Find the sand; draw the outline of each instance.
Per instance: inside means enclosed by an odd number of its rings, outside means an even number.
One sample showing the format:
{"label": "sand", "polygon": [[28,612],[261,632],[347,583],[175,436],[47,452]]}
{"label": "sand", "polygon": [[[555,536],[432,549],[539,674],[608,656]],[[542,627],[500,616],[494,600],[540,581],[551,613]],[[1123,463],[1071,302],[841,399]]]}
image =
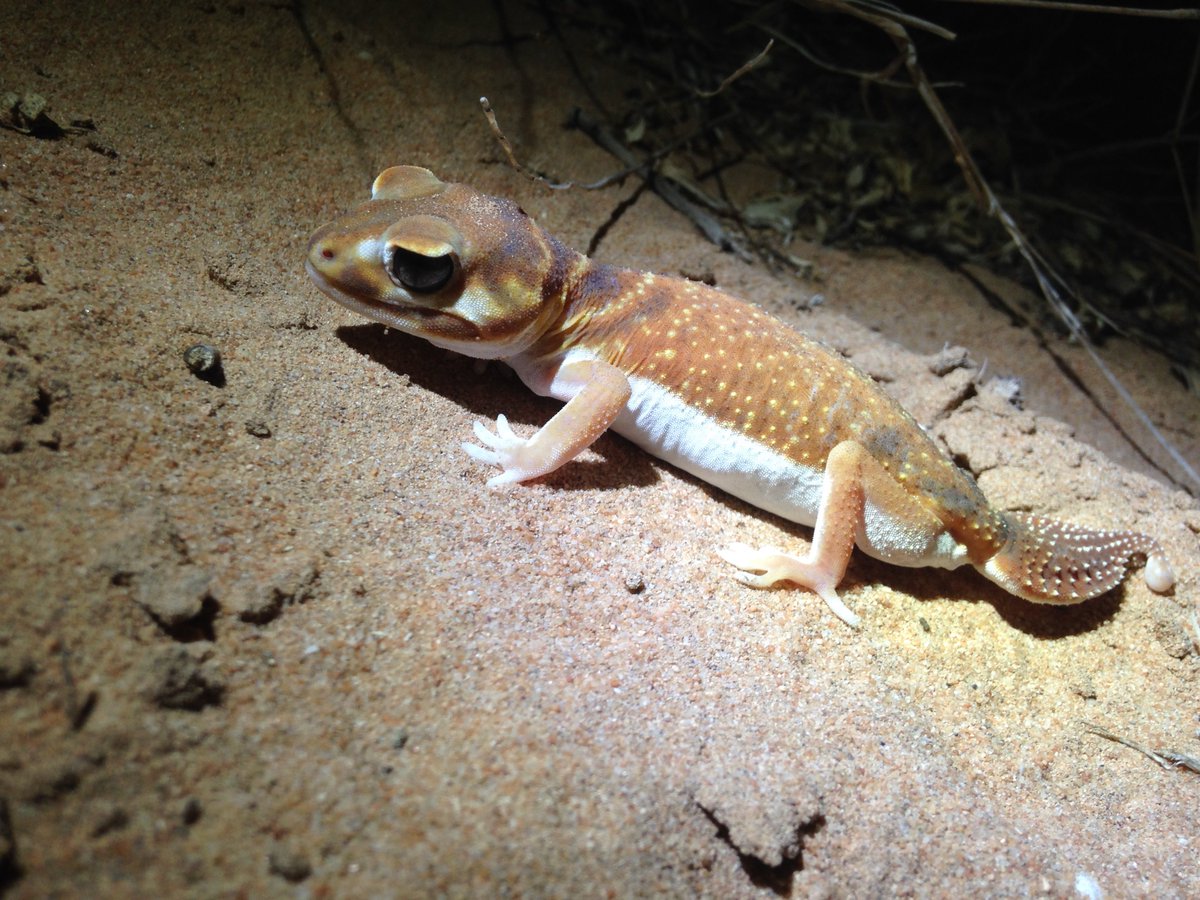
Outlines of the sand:
{"label": "sand", "polygon": [[[804,547],[810,532],[758,512],[606,435],[578,461],[533,484],[489,491],[486,471],[459,450],[474,421],[506,413],[519,429],[535,428],[556,409],[505,374],[359,320],[318,293],[301,268],[308,234],[366,194],[376,172],[406,162],[517,200],[547,228],[580,249],[634,187],[549,193],[505,166],[475,102],[487,93],[528,164],[585,181],[614,170],[613,161],[561,122],[584,98],[557,44],[521,9],[506,24],[520,39],[506,47],[493,6],[319,4],[15,2],[0,6],[0,91],[43,96],[62,135],[0,132],[0,890],[15,896],[710,896],[1035,895],[1180,896],[1200,894],[1196,828],[1200,778],[1087,732],[1089,722],[1158,748],[1200,753],[1200,637],[1196,630],[1200,508],[1130,442],[1128,419],[1087,374],[1079,349],[1034,338],[965,275],[898,252],[859,255],[808,247],[819,281],[783,280],[715,251],[652,195],[644,195],[600,243],[600,259],[712,280],[841,349],[904,401],[1003,509],[1032,509],[1093,526],[1138,528],[1162,540],[1180,579],[1172,595],[1152,595],[1140,580],[1080,607],[1040,608],[1009,597],[973,572],[899,569],[855,555],[842,594],[864,625],[851,631],[809,593],[742,587],[713,552],[733,540]],[[1104,352],[1152,414],[1195,460],[1200,409],[1156,357],[1116,341]],[[183,358],[197,342],[220,350],[223,377],[197,378]],[[993,373],[1022,377],[1026,409],[1019,411],[986,383]],[[943,345],[964,346],[969,361],[947,368]],[[1021,289],[974,273],[998,297]]]}

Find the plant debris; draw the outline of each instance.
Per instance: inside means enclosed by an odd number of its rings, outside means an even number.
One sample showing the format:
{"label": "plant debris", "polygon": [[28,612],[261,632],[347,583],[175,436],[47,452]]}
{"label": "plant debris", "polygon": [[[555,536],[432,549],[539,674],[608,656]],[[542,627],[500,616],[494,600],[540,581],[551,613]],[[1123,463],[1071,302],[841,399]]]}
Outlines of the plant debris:
{"label": "plant debris", "polygon": [[[1048,7],[1009,13],[1009,19],[986,18],[990,11],[969,2],[936,13],[956,20],[952,28],[874,0],[803,0],[784,4],[717,3],[701,8],[669,3],[567,4],[548,18],[570,54],[569,35],[579,31],[635,73],[624,110],[606,111],[600,123],[575,114],[570,121],[619,158],[622,169],[590,188],[636,173],[695,222],[717,246],[790,268],[796,238],[849,247],[906,246],[954,264],[974,263],[1040,290],[1047,303],[1020,311],[1034,328],[1055,330],[1087,346],[1117,331],[1165,353],[1194,392],[1200,386],[1200,213],[1190,207],[1200,174],[1182,152],[1194,139],[1183,132],[1195,116],[1200,56],[1170,68],[1169,91],[1156,81],[1153,90],[1177,105],[1174,128],[1126,147],[1085,113],[1089,104],[1104,109],[1103,82],[1114,66],[1087,42],[1054,43],[1101,17]],[[743,161],[775,171],[776,185],[758,196],[742,196],[726,174]],[[1197,490],[1200,477],[1136,406],[1135,412]],[[924,56],[969,85],[934,82],[918,59],[917,38]],[[1190,223],[1190,235],[1152,233],[1148,224],[1167,220]],[[1184,10],[1150,12],[1164,18],[1200,19],[1200,11]],[[490,109],[489,117],[510,161],[519,166]],[[1142,16],[1124,29],[1172,26]],[[1065,138],[1053,130],[1063,118],[1080,131]],[[1126,394],[1094,351],[1092,357],[1119,394]],[[952,117],[940,95],[960,98]],[[1154,169],[1137,150],[1156,151]],[[891,53],[880,54],[880,35],[891,43]],[[572,186],[523,171],[555,187]],[[1177,59],[1163,49],[1151,61]]]}
{"label": "plant debris", "polygon": [[1175,751],[1163,750],[1154,750],[1129,738],[1123,737],[1094,724],[1083,722],[1087,732],[1121,744],[1139,752],[1146,756],[1165,769],[1184,768],[1196,773],[1200,773],[1200,757]]}

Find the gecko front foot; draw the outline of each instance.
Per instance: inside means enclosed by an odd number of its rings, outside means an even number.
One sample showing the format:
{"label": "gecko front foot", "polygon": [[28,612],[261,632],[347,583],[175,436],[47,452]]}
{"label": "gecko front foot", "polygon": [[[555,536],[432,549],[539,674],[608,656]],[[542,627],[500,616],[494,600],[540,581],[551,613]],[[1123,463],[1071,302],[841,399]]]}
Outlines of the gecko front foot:
{"label": "gecko front foot", "polygon": [[836,592],[837,579],[821,565],[788,553],[782,549],[770,547],[754,548],[743,543],[735,543],[717,552],[720,557],[740,570],[735,577],[748,586],[759,588],[769,587],[781,581],[791,581],[817,593],[827,604],[832,612],[849,625],[858,628],[861,619],[845,605]]}
{"label": "gecko front foot", "polygon": [[501,473],[489,479],[486,485],[493,487],[525,480],[542,473],[531,470],[525,459],[531,439],[522,438],[512,430],[505,415],[499,414],[496,421],[496,432],[491,432],[483,422],[476,421],[473,426],[476,437],[485,447],[465,442],[461,446],[466,453],[477,461],[504,469]]}

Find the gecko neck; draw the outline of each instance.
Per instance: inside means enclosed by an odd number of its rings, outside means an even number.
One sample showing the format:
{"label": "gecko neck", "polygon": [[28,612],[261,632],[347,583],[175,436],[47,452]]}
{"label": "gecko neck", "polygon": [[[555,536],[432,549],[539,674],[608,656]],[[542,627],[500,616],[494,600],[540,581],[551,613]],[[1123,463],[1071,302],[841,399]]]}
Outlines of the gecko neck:
{"label": "gecko neck", "polygon": [[546,319],[546,326],[539,339],[526,352],[533,357],[549,356],[570,349],[584,332],[589,321],[607,305],[622,289],[622,277],[628,270],[597,262],[551,238],[554,257],[552,266],[547,272],[542,285],[543,310],[554,313]]}

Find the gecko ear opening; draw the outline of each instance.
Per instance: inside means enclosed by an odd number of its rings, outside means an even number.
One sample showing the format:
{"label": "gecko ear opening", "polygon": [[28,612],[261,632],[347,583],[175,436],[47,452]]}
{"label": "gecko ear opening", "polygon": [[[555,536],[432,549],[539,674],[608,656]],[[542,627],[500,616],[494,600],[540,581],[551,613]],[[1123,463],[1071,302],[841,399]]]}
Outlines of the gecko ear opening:
{"label": "gecko ear opening", "polygon": [[435,195],[445,190],[448,185],[439,179],[430,170],[415,166],[395,166],[385,170],[375,180],[372,187],[372,199],[403,200]]}

